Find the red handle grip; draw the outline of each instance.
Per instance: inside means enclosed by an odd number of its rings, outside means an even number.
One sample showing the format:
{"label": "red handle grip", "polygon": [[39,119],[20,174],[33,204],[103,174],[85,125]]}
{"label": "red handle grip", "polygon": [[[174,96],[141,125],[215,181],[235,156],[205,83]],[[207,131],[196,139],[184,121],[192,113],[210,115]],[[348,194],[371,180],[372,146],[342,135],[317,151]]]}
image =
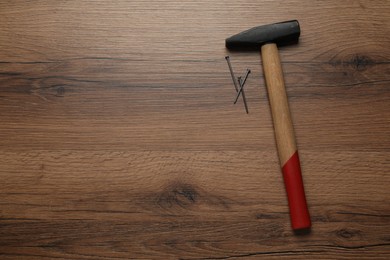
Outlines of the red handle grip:
{"label": "red handle grip", "polygon": [[311,227],[311,222],[306,200],[305,195],[301,172],[300,163],[299,158],[297,150],[288,161],[284,164],[282,168],[285,186],[287,193],[290,212],[291,223],[294,230],[302,229],[306,229]]}

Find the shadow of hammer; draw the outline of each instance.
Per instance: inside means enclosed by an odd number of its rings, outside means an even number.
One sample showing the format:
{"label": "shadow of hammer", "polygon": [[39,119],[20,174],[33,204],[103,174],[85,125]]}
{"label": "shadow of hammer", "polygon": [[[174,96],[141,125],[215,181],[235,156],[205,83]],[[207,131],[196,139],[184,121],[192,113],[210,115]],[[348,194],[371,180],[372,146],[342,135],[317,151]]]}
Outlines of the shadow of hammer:
{"label": "shadow of hammer", "polygon": [[263,68],[268,95],[270,103],[278,152],[288,199],[290,213],[291,223],[293,230],[309,230],[311,226],[311,222],[306,200],[302,178],[300,165],[292,121],[289,109],[287,96],[284,82],[282,69],[277,46],[288,45],[288,44],[297,43],[300,35],[300,29],[298,21],[294,20],[256,27],[245,31],[226,39],[226,47],[231,50],[246,51],[261,48],[261,55],[263,63]]}

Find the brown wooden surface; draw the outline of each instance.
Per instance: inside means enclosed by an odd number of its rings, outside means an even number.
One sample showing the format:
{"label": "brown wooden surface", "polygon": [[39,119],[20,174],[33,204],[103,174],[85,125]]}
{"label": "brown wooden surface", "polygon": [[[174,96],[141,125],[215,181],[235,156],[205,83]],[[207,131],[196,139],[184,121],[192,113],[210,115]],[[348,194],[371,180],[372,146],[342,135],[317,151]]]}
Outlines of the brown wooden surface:
{"label": "brown wooden surface", "polygon": [[[0,1],[0,259],[300,259],[354,259],[359,258],[390,259],[390,171],[390,5],[388,1],[117,1],[55,1],[49,0],[27,1]],[[271,118],[259,53],[228,53],[223,45],[226,38],[251,26],[298,18],[302,29],[300,44],[281,49],[281,56],[313,226],[310,235],[296,236],[290,229],[287,202],[280,171]],[[246,89],[250,113],[246,116],[242,103],[232,105],[235,94],[224,56],[230,54],[236,74],[242,74],[248,66],[252,71]]]}

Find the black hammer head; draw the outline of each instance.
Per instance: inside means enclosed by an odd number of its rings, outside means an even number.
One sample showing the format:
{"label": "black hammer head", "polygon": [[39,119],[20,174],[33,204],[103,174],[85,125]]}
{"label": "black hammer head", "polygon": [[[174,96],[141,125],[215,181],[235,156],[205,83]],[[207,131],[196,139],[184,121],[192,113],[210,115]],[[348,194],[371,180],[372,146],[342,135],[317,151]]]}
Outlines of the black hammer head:
{"label": "black hammer head", "polygon": [[288,21],[272,24],[255,27],[235,35],[227,39],[226,40],[226,47],[229,49],[258,48],[262,45],[270,42],[275,43],[279,45],[285,45],[297,42],[300,35],[300,28],[299,24],[297,20]]}

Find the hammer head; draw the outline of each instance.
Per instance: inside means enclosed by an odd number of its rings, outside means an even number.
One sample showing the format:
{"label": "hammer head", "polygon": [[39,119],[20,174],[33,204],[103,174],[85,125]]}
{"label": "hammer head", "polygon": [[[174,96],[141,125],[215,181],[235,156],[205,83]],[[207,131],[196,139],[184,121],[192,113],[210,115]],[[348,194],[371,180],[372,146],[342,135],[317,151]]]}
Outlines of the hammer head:
{"label": "hammer head", "polygon": [[275,43],[279,45],[285,45],[298,42],[298,39],[300,35],[300,29],[299,24],[297,20],[287,21],[278,23],[260,26],[249,29],[226,39],[226,47],[229,49],[237,49],[250,48],[248,49],[258,48],[262,45],[268,43]]}

